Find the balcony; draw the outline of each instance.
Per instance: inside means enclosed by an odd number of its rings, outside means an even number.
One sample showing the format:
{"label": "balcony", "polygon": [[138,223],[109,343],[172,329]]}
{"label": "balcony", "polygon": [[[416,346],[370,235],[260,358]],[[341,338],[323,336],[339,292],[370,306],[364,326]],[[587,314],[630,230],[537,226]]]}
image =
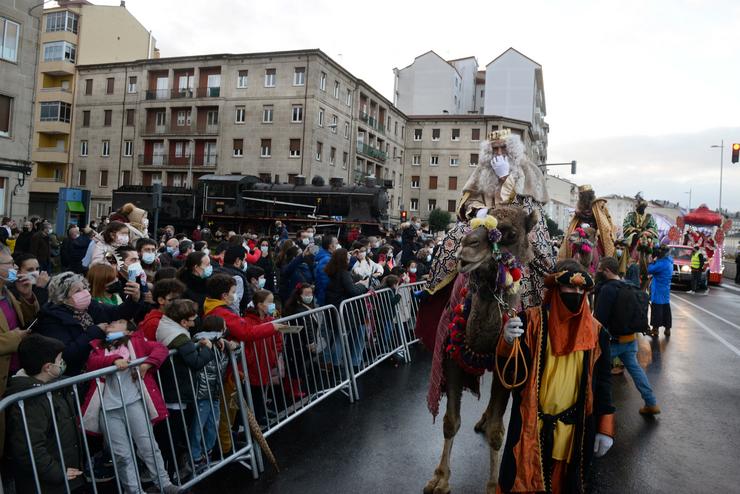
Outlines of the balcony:
{"label": "balcony", "polygon": [[65,185],[65,181],[63,177],[58,177],[42,178],[33,176],[31,180],[30,188],[30,192],[43,193],[59,193],[59,189]]}
{"label": "balcony", "polygon": [[359,116],[361,121],[365,122],[368,126],[382,133],[385,133],[385,128],[384,124],[380,122],[375,118],[371,116],[365,112],[360,112]]}
{"label": "balcony", "polygon": [[35,131],[44,133],[53,134],[69,134],[71,130],[71,125],[69,122],[57,121],[40,121],[35,124],[34,129]]}
{"label": "balcony", "polygon": [[216,167],[218,162],[218,155],[214,153],[210,154],[196,155],[193,161],[193,166],[200,167]]}
{"label": "balcony", "polygon": [[374,159],[380,161],[385,162],[387,158],[387,154],[379,150],[363,143],[357,142],[357,152],[363,155]]}
{"label": "balcony", "polygon": [[75,75],[75,64],[69,61],[64,60],[46,61],[41,60],[39,63],[39,71],[42,73],[54,76],[60,76]]}
{"label": "balcony", "polygon": [[141,167],[162,167],[166,166],[171,167],[189,167],[190,165],[191,156],[188,155],[184,156],[178,156],[167,154],[144,154],[138,156],[138,165]]}
{"label": "balcony", "polygon": [[67,163],[68,154],[66,150],[62,148],[52,147],[38,147],[32,153],[32,160],[36,162],[63,163]]}
{"label": "balcony", "polygon": [[60,101],[65,103],[72,104],[73,100],[73,96],[72,92],[69,88],[57,87],[48,87],[46,88],[41,88],[39,94],[38,101],[41,102]]}
{"label": "balcony", "polygon": [[142,133],[142,136],[154,136],[175,135],[179,136],[188,135],[218,135],[219,131],[218,124],[205,124],[196,126],[190,125],[150,125],[146,126]]}
{"label": "balcony", "polygon": [[198,87],[197,90],[197,98],[209,98],[220,97],[220,87]]}

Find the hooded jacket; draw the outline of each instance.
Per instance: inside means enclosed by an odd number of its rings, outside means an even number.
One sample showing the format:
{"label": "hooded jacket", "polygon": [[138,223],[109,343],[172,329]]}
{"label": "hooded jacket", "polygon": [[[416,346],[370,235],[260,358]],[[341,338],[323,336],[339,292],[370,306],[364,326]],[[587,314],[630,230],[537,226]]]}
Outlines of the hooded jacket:
{"label": "hooded jacket", "polygon": [[280,296],[283,301],[287,301],[298,283],[303,283],[314,284],[315,277],[311,267],[315,261],[308,259],[301,253],[296,256],[286,265],[282,267],[280,274]]}
{"label": "hooded jacket", "polygon": [[[214,348],[214,359],[207,363],[205,367],[198,372],[196,385],[196,399],[199,401],[207,401],[218,402],[221,395],[219,391],[222,382],[222,378],[226,375],[229,359],[225,353]],[[207,339],[215,343],[214,341],[221,337],[220,333],[201,332],[195,335],[195,340]]]}
{"label": "hooded jacket", "polygon": [[326,289],[329,283],[329,276],[325,273],[324,269],[330,260],[332,255],[329,251],[321,248],[315,256],[314,270],[315,286],[315,291],[316,305],[320,306],[324,305],[325,299]]}
{"label": "hooded jacket", "polygon": [[147,313],[142,321],[138,324],[137,330],[142,333],[145,338],[151,341],[156,341],[156,334],[160,321],[165,314],[159,309],[153,309]]}
{"label": "hooded jacket", "polygon": [[[11,405],[6,412],[8,424],[8,456],[12,461],[15,475],[16,491],[20,493],[36,492],[33,472],[32,457],[35,462],[41,489],[44,494],[67,493],[64,481],[65,476],[59,451],[61,445],[64,467],[82,469],[82,459],[72,387],[68,387],[51,392],[51,406],[45,392],[24,400],[26,421],[34,453],[29,450],[20,409],[17,405]],[[40,389],[45,383],[29,376],[22,369],[11,378],[7,392],[8,396],[32,389]],[[69,481],[69,489],[73,490],[84,485],[84,475]],[[55,420],[61,444],[57,444],[54,424]]]}
{"label": "hooded jacket", "polygon": [[181,298],[189,299],[193,301],[198,305],[199,311],[202,311],[204,302],[207,295],[206,285],[207,279],[195,275],[189,271],[185,271],[177,278],[186,285],[186,290]]}

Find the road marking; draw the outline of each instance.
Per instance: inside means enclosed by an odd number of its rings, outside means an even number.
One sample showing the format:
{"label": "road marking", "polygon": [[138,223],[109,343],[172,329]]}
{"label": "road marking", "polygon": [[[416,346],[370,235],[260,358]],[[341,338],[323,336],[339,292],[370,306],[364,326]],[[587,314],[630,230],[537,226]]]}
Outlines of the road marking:
{"label": "road marking", "polygon": [[738,293],[740,293],[740,289],[730,285],[727,283],[723,283],[719,288],[729,290]]}
{"label": "road marking", "polygon": [[673,297],[696,308],[735,328],[735,329],[740,330],[740,326],[724,318],[713,313],[694,303],[689,301],[682,297],[675,296]]}
{"label": "road marking", "polygon": [[674,302],[673,305],[686,317],[690,319],[715,338],[721,343],[734,353],[740,358],[740,349],[737,348],[700,321]]}

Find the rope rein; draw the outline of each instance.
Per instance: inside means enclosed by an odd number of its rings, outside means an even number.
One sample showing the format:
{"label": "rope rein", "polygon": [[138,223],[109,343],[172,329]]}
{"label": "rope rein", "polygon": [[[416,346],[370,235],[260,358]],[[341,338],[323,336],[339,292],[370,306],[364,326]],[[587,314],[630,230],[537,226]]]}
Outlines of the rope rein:
{"label": "rope rein", "polygon": [[[524,385],[528,378],[528,370],[524,353],[521,347],[520,337],[516,337],[512,343],[512,348],[501,370],[498,355],[494,355],[496,375],[505,389],[509,390]],[[509,306],[504,300],[497,295],[494,295],[503,313],[509,318],[518,316],[516,311]],[[513,376],[510,383],[505,376],[513,362]],[[524,371],[523,377],[519,380],[517,380],[519,365],[520,360],[522,363],[522,367]],[[503,339],[503,331],[499,337]]]}

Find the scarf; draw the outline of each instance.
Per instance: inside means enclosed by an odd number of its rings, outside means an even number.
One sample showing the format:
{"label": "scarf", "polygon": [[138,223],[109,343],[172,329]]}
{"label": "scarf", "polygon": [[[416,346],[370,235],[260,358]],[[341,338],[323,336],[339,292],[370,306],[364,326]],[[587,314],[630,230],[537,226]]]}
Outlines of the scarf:
{"label": "scarf", "polygon": [[598,332],[592,329],[596,327],[596,323],[589,309],[587,297],[585,293],[578,312],[572,313],[566,308],[560,296],[560,291],[556,288],[547,289],[544,302],[549,307],[548,324],[548,333],[554,356],[563,356],[575,351],[590,350],[596,347],[598,340]]}
{"label": "scarf", "polygon": [[93,320],[91,315],[86,311],[79,311],[69,306],[67,306],[72,312],[73,317],[80,323],[84,331],[87,331],[89,327],[93,326],[95,324]]}

